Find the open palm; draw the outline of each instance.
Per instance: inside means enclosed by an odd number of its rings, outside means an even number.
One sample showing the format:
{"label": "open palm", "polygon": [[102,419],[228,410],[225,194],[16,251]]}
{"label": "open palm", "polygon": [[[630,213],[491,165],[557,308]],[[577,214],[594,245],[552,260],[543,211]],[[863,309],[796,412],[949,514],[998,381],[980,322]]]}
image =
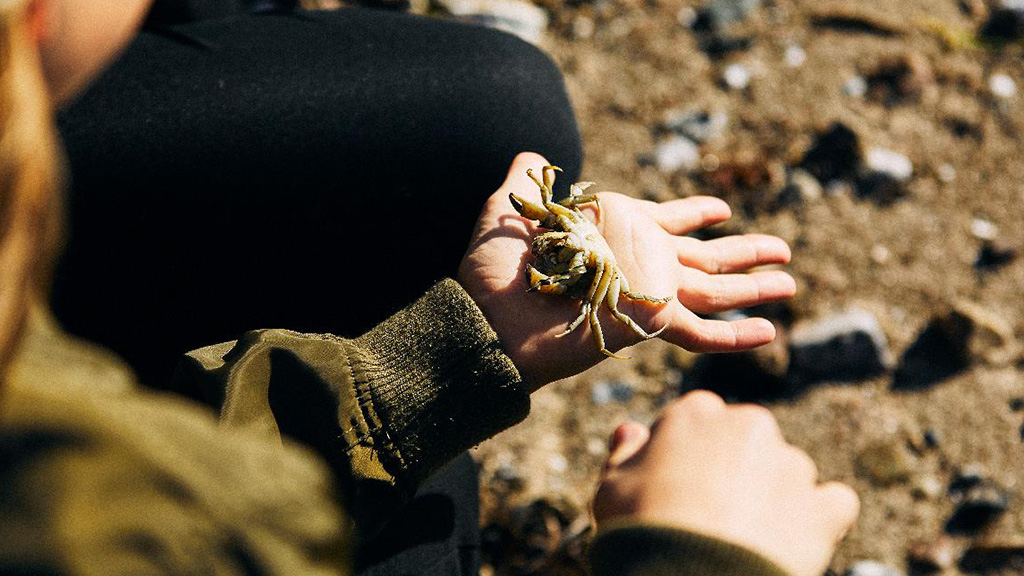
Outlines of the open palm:
{"label": "open palm", "polygon": [[[674,297],[666,305],[619,299],[619,309],[650,333],[667,326],[660,338],[692,351],[715,352],[743,350],[768,343],[776,336],[772,324],[763,318],[749,318],[733,321],[711,320],[697,316],[788,298],[795,294],[795,283],[787,273],[777,270],[745,272],[756,266],[789,262],[790,250],[780,238],[762,235],[732,236],[703,242],[685,234],[730,218],[730,210],[722,200],[709,197],[686,198],[658,204],[613,193],[599,193],[602,209],[596,225],[610,246],[632,292],[654,297]],[[514,160],[505,184],[486,201],[459,273],[459,281],[479,305],[525,380],[533,389],[588,368],[603,359],[585,323],[568,335],[558,338],[579,312],[579,301],[562,296],[527,292],[526,265],[532,262],[531,238],[543,229],[518,214],[509,201],[509,192],[539,203],[540,191],[526,173],[528,167],[538,172],[547,162],[537,154],[523,153]],[[602,302],[599,314],[607,347],[613,351],[638,342],[638,335],[614,318]],[[588,206],[584,208],[594,220],[598,214]]]}

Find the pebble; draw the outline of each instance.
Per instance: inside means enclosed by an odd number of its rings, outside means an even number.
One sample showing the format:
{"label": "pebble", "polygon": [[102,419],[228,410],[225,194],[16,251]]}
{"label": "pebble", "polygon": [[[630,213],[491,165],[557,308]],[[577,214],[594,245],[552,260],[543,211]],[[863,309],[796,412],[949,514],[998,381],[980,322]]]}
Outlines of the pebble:
{"label": "pebble", "polygon": [[786,185],[779,194],[777,201],[778,207],[784,207],[800,205],[815,201],[821,198],[823,194],[823,187],[814,175],[806,170],[799,168],[794,168],[789,173]]}
{"label": "pebble", "polygon": [[929,428],[924,433],[923,437],[925,444],[928,448],[936,448],[941,444],[942,440],[942,435],[937,431],[933,429]]}
{"label": "pebble", "polygon": [[712,0],[700,8],[697,12],[697,16],[693,24],[693,28],[699,30],[718,30],[735,23],[742,22],[761,6],[761,0]]}
{"label": "pebble", "polygon": [[1019,412],[1024,411],[1024,397],[1014,397],[1009,402],[1009,408],[1014,412]]}
{"label": "pebble", "polygon": [[868,83],[866,79],[860,76],[853,76],[844,83],[842,90],[845,95],[855,98],[861,98],[865,96],[868,90]]}
{"label": "pebble", "polygon": [[940,181],[944,183],[952,183],[956,178],[957,172],[954,166],[948,163],[944,163],[937,168],[937,175]]}
{"label": "pebble", "polygon": [[924,500],[934,500],[940,497],[945,489],[942,482],[932,475],[926,475],[917,479],[914,484],[912,491],[912,496],[917,499]]}
{"label": "pebble", "polygon": [[593,385],[591,392],[591,399],[594,404],[598,406],[606,405],[613,402],[622,403],[626,403],[633,399],[635,392],[632,386],[627,383],[616,380],[600,380]]}
{"label": "pebble", "polygon": [[697,11],[691,7],[683,7],[677,12],[676,17],[677,22],[682,26],[686,28],[692,28],[698,17]]}
{"label": "pebble", "polygon": [[955,498],[958,502],[958,506],[947,523],[947,531],[951,533],[974,533],[991,522],[1006,511],[1009,506],[1009,495],[1004,489],[993,481],[988,479],[983,479],[957,494]]}
{"label": "pebble", "polygon": [[567,470],[569,465],[566,457],[560,454],[554,454],[548,458],[547,463],[549,469],[554,472],[558,473],[562,473]]}
{"label": "pebble", "polygon": [[863,560],[855,563],[845,572],[845,576],[905,576],[903,572],[896,568],[874,561]]}
{"label": "pebble", "polygon": [[906,482],[910,479],[913,463],[901,443],[889,440],[880,440],[867,445],[858,452],[856,459],[858,471],[869,479],[874,485],[884,487]]}
{"label": "pebble", "polygon": [[574,38],[584,40],[592,38],[596,29],[596,25],[593,19],[584,15],[577,15],[572,22],[572,33]]}
{"label": "pebble", "polygon": [[530,43],[539,44],[547,27],[549,19],[546,11],[525,1],[517,0],[437,0],[436,4],[442,10],[461,20],[468,21],[509,32]]}
{"label": "pebble", "polygon": [[990,76],[988,86],[992,94],[998,98],[1007,99],[1011,98],[1016,94],[1017,90],[1016,84],[1010,76],[1001,73],[997,73]]}
{"label": "pebble", "polygon": [[982,34],[989,37],[1010,41],[1024,38],[1024,0],[1003,0],[994,7],[982,28]]}
{"label": "pebble", "polygon": [[729,123],[729,115],[723,112],[692,109],[668,112],[662,124],[662,128],[701,144],[717,139],[723,135]]}
{"label": "pebble", "polygon": [[984,272],[993,271],[1001,268],[1013,262],[1018,257],[1018,250],[1014,247],[997,239],[995,240],[987,240],[983,242],[974,265],[977,270]]}
{"label": "pebble", "polygon": [[806,321],[799,324],[792,330],[790,337],[791,371],[797,379],[809,382],[824,380],[839,381],[862,380],[882,373],[890,369],[893,362],[887,339],[876,317],[866,310],[855,308],[845,312],[833,315],[811,322]]}
{"label": "pebble", "polygon": [[864,166],[868,171],[886,175],[899,182],[906,182],[913,176],[913,166],[910,160],[905,156],[891,150],[876,147],[867,151]]}
{"label": "pebble", "polygon": [[836,122],[820,134],[802,159],[799,166],[809,172],[821,182],[829,182],[833,180],[839,180],[854,176],[863,163],[863,154],[860,142],[856,133],[843,123]]}
{"label": "pebble", "polygon": [[971,235],[980,240],[994,240],[998,235],[999,231],[997,225],[990,221],[980,218],[976,218],[972,220],[971,227]]}
{"label": "pebble", "polygon": [[879,265],[887,263],[891,258],[891,252],[885,245],[877,244],[872,247],[870,254],[872,261]]}
{"label": "pebble", "polygon": [[807,55],[804,49],[797,45],[791,45],[786,48],[784,59],[787,66],[791,68],[800,68],[806,61]]}
{"label": "pebble", "polygon": [[687,138],[680,136],[673,136],[658,143],[655,147],[653,155],[653,161],[658,170],[665,173],[671,173],[679,171],[690,171],[696,169],[701,163],[700,151],[695,143]]}
{"label": "pebble", "polygon": [[752,74],[749,68],[741,64],[731,64],[725,68],[722,77],[724,84],[729,88],[737,91],[746,89],[749,85],[752,78]]}
{"label": "pebble", "polygon": [[926,573],[942,571],[952,567],[959,559],[963,552],[963,545],[947,535],[942,535],[929,542],[922,542],[912,545],[908,553],[908,561],[914,573]]}

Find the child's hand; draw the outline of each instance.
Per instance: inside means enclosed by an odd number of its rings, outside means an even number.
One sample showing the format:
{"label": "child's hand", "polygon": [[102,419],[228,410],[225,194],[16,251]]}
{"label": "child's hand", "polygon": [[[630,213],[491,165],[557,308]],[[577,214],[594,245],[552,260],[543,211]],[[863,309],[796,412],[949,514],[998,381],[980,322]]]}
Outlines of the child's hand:
{"label": "child's hand", "polygon": [[840,483],[818,484],[816,466],[804,452],[785,442],[771,413],[754,405],[727,406],[717,395],[698,390],[671,404],[650,429],[636,423],[625,423],[616,430],[604,477],[594,500],[594,515],[600,529],[613,519],[625,519],[684,529],[721,539],[760,553],[794,576],[816,576],[824,573],[836,545],[859,514],[859,499],[852,489]]}
{"label": "child's hand", "polygon": [[[789,262],[790,250],[780,238],[762,235],[743,235],[701,242],[685,234],[730,218],[730,210],[722,200],[709,197],[688,198],[659,204],[612,193],[600,193],[602,213],[598,224],[633,292],[656,297],[676,297],[665,305],[619,299],[619,309],[650,333],[668,325],[661,338],[693,351],[736,351],[763,345],[775,337],[774,327],[766,319],[752,318],[730,322],[704,319],[697,316],[789,298],[795,293],[795,282],[783,271],[743,272],[752,267]],[[529,292],[524,267],[534,259],[530,253],[531,239],[539,230],[535,223],[520,216],[509,202],[509,192],[535,202],[541,201],[538,187],[525,173],[530,167],[538,174],[547,161],[534,153],[523,153],[516,158],[502,187],[486,201],[457,279],[479,305],[531,389],[584,370],[602,359],[586,322],[566,337],[556,338],[578,314],[580,302],[563,296]],[[638,342],[638,336],[613,317],[602,302],[600,316],[607,348],[613,351]]]}

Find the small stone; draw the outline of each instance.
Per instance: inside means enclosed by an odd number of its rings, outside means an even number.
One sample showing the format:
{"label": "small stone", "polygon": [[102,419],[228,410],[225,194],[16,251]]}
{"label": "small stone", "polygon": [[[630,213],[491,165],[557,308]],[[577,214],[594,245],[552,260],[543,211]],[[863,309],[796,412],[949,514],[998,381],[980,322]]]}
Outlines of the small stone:
{"label": "small stone", "polygon": [[562,454],[554,454],[549,457],[547,461],[548,468],[552,471],[558,473],[564,473],[568,468],[568,460]]}
{"label": "small stone", "polygon": [[797,45],[791,45],[786,48],[784,59],[787,66],[791,68],[800,68],[806,61],[807,55],[804,49]]}
{"label": "small stone", "polygon": [[934,500],[938,498],[943,494],[944,488],[942,482],[932,475],[926,475],[916,479],[911,493],[914,498],[921,500]]}
{"label": "small stone", "polygon": [[1006,242],[998,240],[986,240],[982,245],[974,265],[977,270],[984,272],[994,271],[1004,267],[1014,261],[1018,255],[1018,250],[1014,247],[1007,244]]}
{"label": "small stone", "polygon": [[879,265],[884,264],[891,259],[891,252],[885,245],[877,244],[872,247],[870,254],[872,261]]}
{"label": "small stone", "polygon": [[998,98],[1004,99],[1008,99],[1014,96],[1017,90],[1016,84],[1010,76],[1001,73],[997,73],[990,76],[988,85],[991,93]]}
{"label": "small stone", "polygon": [[954,166],[948,163],[944,163],[937,168],[937,175],[940,181],[944,183],[952,183],[956,178],[957,172]]}
{"label": "small stone", "polygon": [[854,76],[847,79],[842,88],[843,93],[848,96],[854,98],[861,98],[865,96],[869,88],[867,80],[860,76]]}
{"label": "small stone", "polygon": [[615,380],[601,380],[593,384],[591,392],[591,399],[594,404],[598,406],[606,405],[613,402],[622,403],[629,402],[634,397],[635,393],[634,389],[627,383]]}
{"label": "small stone", "polygon": [[494,475],[495,479],[507,483],[515,483],[520,482],[522,478],[517,469],[512,464],[502,464],[495,470]]}
{"label": "small stone", "polygon": [[909,52],[882,60],[866,79],[868,84],[868,95],[872,100],[888,104],[896,104],[909,101],[919,101],[929,92],[934,90],[935,76],[929,59],[919,53]]}
{"label": "small stone", "polygon": [[735,23],[742,22],[761,6],[761,0],[712,0],[700,8],[697,13],[697,17],[692,25],[695,30],[719,30]]}
{"label": "small stone", "polygon": [[991,11],[988,19],[983,26],[981,32],[984,36],[1007,41],[1011,41],[1024,38],[1024,0],[1002,0]]}
{"label": "small stone", "polygon": [[729,88],[737,91],[746,89],[749,85],[752,78],[752,74],[749,68],[740,64],[733,64],[726,67],[722,75],[722,79],[725,85]]}
{"label": "small stone", "polygon": [[1024,411],[1024,397],[1016,397],[1009,400],[1009,405],[1010,409],[1014,412],[1019,412]]}
{"label": "small stone", "polygon": [[509,32],[533,44],[539,44],[548,25],[548,14],[543,9],[521,0],[435,0],[437,6],[443,11],[460,20],[467,21]]}
{"label": "small stone", "polygon": [[905,156],[896,152],[882,148],[873,148],[867,151],[864,165],[867,170],[882,173],[900,182],[906,182],[913,176],[913,166],[910,160]]}
{"label": "small stone", "polygon": [[855,176],[863,161],[863,152],[857,135],[854,131],[844,124],[837,122],[821,133],[798,165],[809,172],[821,182],[829,182],[833,180],[841,180]]}
{"label": "small stone", "polygon": [[800,168],[795,168],[789,172],[787,183],[779,194],[777,201],[777,207],[786,207],[802,205],[820,199],[823,194],[823,189],[819,181],[809,172]]}
{"label": "small stone", "polygon": [[856,308],[811,322],[804,321],[793,328],[790,338],[791,375],[802,382],[831,381],[853,381],[865,379],[889,371],[893,362],[887,339],[876,317],[865,310]]}
{"label": "small stone", "polygon": [[692,109],[669,112],[660,127],[675,133],[697,143],[703,144],[720,138],[729,124],[729,116],[723,112]]}
{"label": "small stone", "polygon": [[929,573],[941,571],[952,567],[959,559],[963,552],[963,545],[947,535],[942,535],[929,542],[920,542],[912,545],[908,553],[908,562],[913,573]]}
{"label": "small stone", "polygon": [[676,17],[677,22],[682,26],[686,28],[692,28],[698,17],[697,11],[693,8],[688,6],[682,8],[677,12]]}
{"label": "small stone", "polygon": [[1024,574],[1024,542],[1003,543],[995,543],[975,542],[966,552],[961,559],[959,567],[965,572],[986,574],[993,573]]}
{"label": "small stone", "polygon": [[962,534],[976,532],[991,522],[1006,511],[1009,505],[1009,495],[1004,489],[993,481],[988,479],[983,479],[964,490],[957,499],[959,503],[952,516],[946,524],[947,533]]}
{"label": "small stone", "polygon": [[976,238],[982,240],[994,240],[998,235],[999,231],[997,225],[990,221],[980,218],[976,218],[972,221],[971,228],[971,234]]}
{"label": "small stone", "polygon": [[903,572],[896,568],[874,561],[863,560],[855,563],[845,572],[845,576],[905,576]]}
{"label": "small stone", "polygon": [[940,445],[942,441],[942,437],[940,433],[934,429],[928,428],[924,433],[923,438],[925,445],[929,448],[936,448]]}
{"label": "small stone", "polygon": [[864,165],[857,178],[857,187],[858,195],[862,198],[869,198],[879,203],[884,204],[897,200],[904,195],[904,186],[913,174],[913,166],[910,160],[904,155],[882,148],[873,148],[866,153]]}
{"label": "small stone", "polygon": [[856,460],[859,472],[870,480],[875,486],[885,487],[909,481],[912,470],[912,464],[909,454],[905,451],[900,443],[882,440],[867,445],[858,452]]}
{"label": "small stone", "polygon": [[700,164],[701,164],[701,169],[706,172],[712,172],[717,170],[721,165],[721,161],[717,155],[710,153],[702,157]]}
{"label": "small stone", "polygon": [[608,450],[607,443],[598,438],[589,438],[586,444],[586,448],[588,453],[593,456],[601,456],[606,454]]}
{"label": "small stone", "polygon": [[653,161],[658,170],[665,173],[673,173],[679,171],[692,171],[700,165],[701,157],[697,145],[689,139],[679,136],[673,136],[658,143],[655,148],[653,155]]}
{"label": "small stone", "polygon": [[572,22],[572,33],[574,38],[584,40],[592,38],[596,29],[596,25],[593,19],[584,15],[577,15]]}

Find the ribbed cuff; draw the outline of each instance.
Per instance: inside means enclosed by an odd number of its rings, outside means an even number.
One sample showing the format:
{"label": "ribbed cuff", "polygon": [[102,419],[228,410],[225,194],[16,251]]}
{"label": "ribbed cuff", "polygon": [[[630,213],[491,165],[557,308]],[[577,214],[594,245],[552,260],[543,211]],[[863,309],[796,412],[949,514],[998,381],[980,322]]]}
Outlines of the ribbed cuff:
{"label": "ribbed cuff", "polygon": [[352,367],[359,395],[370,400],[364,407],[370,426],[381,431],[383,438],[378,438],[383,465],[408,489],[415,488],[432,472],[460,453],[522,420],[529,413],[529,396],[514,365],[502,349],[497,337],[472,299],[455,280],[443,280],[415,303],[353,342]]}
{"label": "ribbed cuff", "polygon": [[659,526],[625,522],[615,524],[599,533],[591,546],[590,559],[594,576],[789,576],[787,572],[760,555],[745,548],[714,538],[678,529]]}

